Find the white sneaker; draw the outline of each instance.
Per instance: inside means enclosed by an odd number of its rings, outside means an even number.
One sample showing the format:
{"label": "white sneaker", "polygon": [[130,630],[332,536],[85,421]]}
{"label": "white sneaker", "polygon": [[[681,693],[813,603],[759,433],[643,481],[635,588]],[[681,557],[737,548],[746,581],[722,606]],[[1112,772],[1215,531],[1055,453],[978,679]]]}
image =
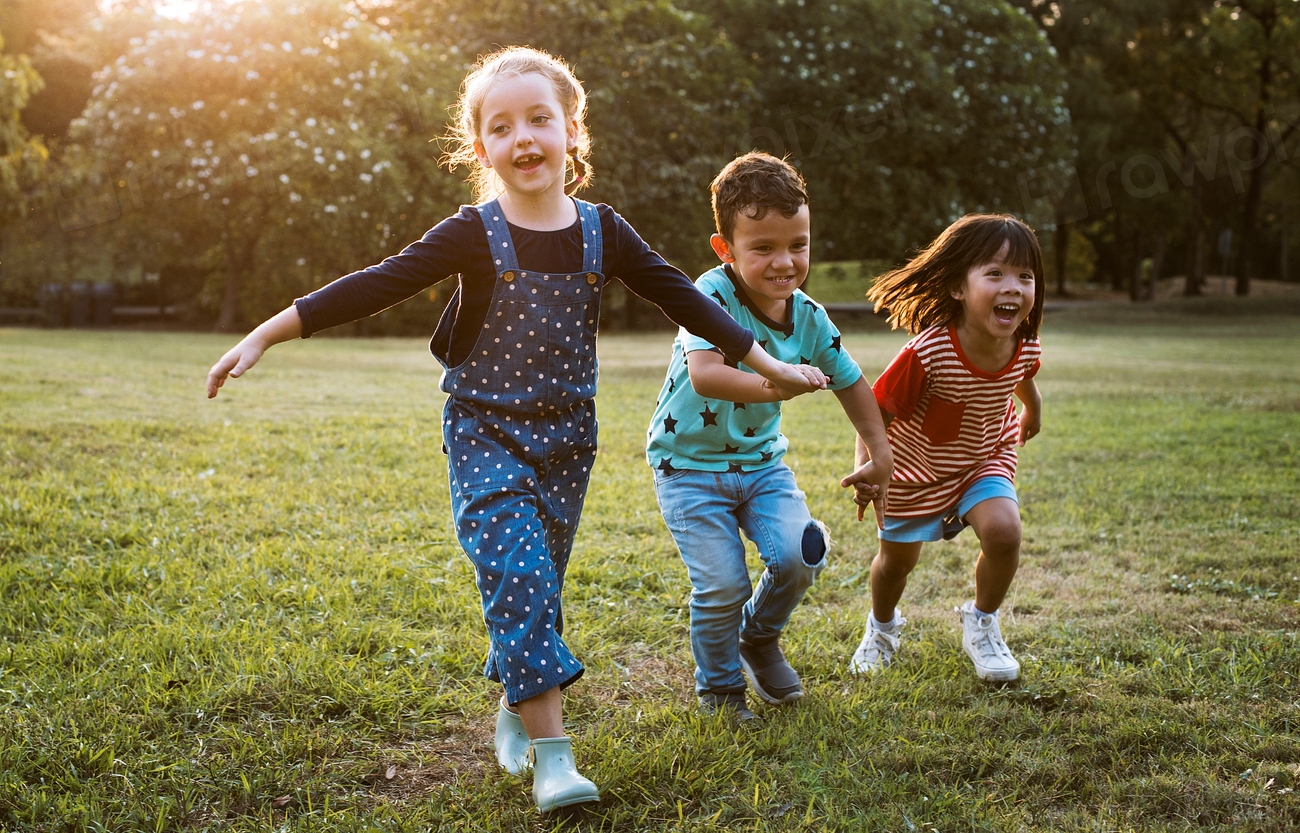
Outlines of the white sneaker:
{"label": "white sneaker", "polygon": [[893,656],[899,647],[901,627],[908,621],[895,611],[893,628],[888,632],[880,629],[872,615],[868,615],[865,635],[851,659],[850,668],[851,672],[857,674],[869,673],[882,670],[891,664]]}
{"label": "white sneaker", "polygon": [[1002,637],[997,616],[983,614],[976,611],[973,601],[969,601],[956,610],[960,615],[963,626],[962,647],[973,662],[979,679],[991,681],[1011,681],[1018,678],[1020,667]]}

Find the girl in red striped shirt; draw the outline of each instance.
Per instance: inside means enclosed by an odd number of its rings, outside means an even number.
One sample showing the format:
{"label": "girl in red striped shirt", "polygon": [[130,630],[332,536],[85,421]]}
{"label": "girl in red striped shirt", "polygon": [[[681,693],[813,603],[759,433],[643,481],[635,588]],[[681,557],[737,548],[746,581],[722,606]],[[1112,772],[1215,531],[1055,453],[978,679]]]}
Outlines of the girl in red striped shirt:
{"label": "girl in red striped shirt", "polygon": [[[914,335],[872,387],[885,421],[895,463],[878,551],[871,568],[871,609],[863,639],[852,659],[851,669],[858,674],[888,667],[898,647],[903,619],[896,607],[925,542],[955,537],[966,525],[973,527],[982,547],[975,568],[976,597],[958,608],[963,626],[963,646],[982,680],[1016,680],[1020,667],[1001,636],[997,614],[1017,569],[1022,529],[1015,489],[1016,449],[1041,430],[1041,397],[1033,379],[1040,366],[1038,332],[1042,317],[1043,259],[1034,231],[1009,215],[969,215],[955,222],[905,266],[879,276],[868,295],[877,310],[888,309],[890,323]],[[842,482],[855,488],[860,520],[870,500],[866,489],[858,486],[860,469]],[[860,441],[856,458],[860,467],[870,459]],[[1012,400],[1013,393],[1024,405],[1019,415]]]}

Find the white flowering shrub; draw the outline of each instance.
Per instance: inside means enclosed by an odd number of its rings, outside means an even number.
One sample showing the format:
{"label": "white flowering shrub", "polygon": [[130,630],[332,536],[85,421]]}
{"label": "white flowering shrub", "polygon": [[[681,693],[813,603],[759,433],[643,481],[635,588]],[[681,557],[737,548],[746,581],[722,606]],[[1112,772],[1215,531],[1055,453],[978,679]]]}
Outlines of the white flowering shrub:
{"label": "white flowering shrub", "polygon": [[425,141],[441,133],[443,113],[455,94],[458,76],[444,81],[437,66],[413,62],[403,47],[354,5],[336,0],[273,0],[204,4],[191,19],[152,18],[147,29],[138,16],[123,22],[135,28],[125,53],[97,73],[93,97],[70,134],[85,167],[118,186],[118,240],[145,263],[192,262],[209,268],[211,276],[201,302],[218,315],[218,328],[242,326],[280,308],[315,286],[397,251],[466,197],[458,179],[437,169],[438,147]]}

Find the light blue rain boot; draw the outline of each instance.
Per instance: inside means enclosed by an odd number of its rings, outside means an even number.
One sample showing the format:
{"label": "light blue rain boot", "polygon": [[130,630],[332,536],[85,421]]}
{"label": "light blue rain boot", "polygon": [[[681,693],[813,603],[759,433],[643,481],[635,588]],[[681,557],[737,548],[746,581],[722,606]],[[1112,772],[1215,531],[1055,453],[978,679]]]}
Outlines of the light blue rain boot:
{"label": "light blue rain boot", "polygon": [[544,813],[562,807],[599,800],[599,791],[595,784],[578,773],[573,758],[570,737],[536,739],[531,742],[530,750],[534,771],[533,797],[539,811]]}
{"label": "light blue rain boot", "polygon": [[501,700],[497,720],[494,745],[498,762],[509,774],[518,775],[529,767],[529,745],[530,741],[520,716],[507,708],[504,699]]}

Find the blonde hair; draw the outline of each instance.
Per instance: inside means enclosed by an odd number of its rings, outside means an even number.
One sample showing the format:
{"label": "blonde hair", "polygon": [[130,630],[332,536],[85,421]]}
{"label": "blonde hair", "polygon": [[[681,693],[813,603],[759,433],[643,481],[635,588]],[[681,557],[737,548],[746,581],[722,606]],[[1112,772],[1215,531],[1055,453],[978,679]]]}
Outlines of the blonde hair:
{"label": "blonde hair", "polygon": [[564,110],[565,120],[577,123],[575,147],[569,153],[573,166],[573,177],[566,185],[566,194],[572,194],[591,180],[592,170],[587,158],[590,152],[590,139],[585,122],[586,95],[581,84],[564,61],[535,48],[514,46],[506,48],[480,58],[464,79],[454,111],[454,122],[445,140],[451,147],[442,159],[450,170],[463,163],[471,167],[470,181],[476,202],[487,201],[503,191],[503,185],[494,170],[480,164],[475,149],[481,126],[481,107],[488,93],[499,77],[538,73],[548,80]]}

